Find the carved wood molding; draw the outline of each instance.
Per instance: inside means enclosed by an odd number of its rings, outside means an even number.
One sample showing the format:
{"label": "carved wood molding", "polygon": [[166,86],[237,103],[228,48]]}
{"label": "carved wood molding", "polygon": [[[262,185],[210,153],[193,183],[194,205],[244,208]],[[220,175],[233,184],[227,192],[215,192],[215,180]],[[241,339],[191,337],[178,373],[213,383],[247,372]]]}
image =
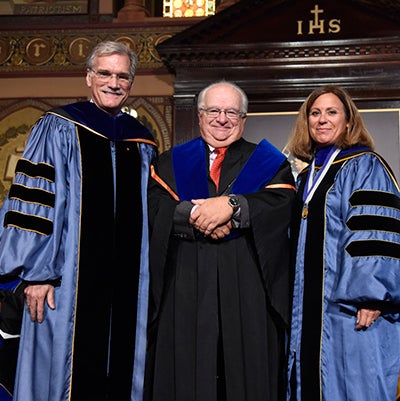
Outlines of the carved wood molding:
{"label": "carved wood molding", "polygon": [[225,45],[222,49],[220,44],[215,45],[211,44],[183,46],[181,45],[165,47],[161,44],[158,48],[162,52],[163,60],[176,70],[182,66],[189,67],[207,66],[211,63],[218,63],[214,66],[240,66],[275,65],[284,64],[286,69],[294,64],[304,64],[333,63],[337,61],[350,63],[357,62],[361,59],[367,62],[378,61],[376,57],[382,57],[381,61],[400,61],[400,36],[389,38],[377,38],[305,42],[267,43],[257,45],[251,44],[237,44]]}
{"label": "carved wood molding", "polygon": [[249,0],[240,2],[161,43],[157,48],[161,58],[172,73],[176,74],[175,95],[178,104],[180,97],[196,95],[209,82],[221,79],[232,80],[239,84],[248,94],[251,108],[255,109],[299,102],[317,86],[327,83],[339,84],[349,89],[358,100],[398,100],[400,84],[400,15],[399,0],[346,0],[307,2],[288,0]]}
{"label": "carved wood molding", "polygon": [[180,26],[168,26],[130,28],[120,28],[113,26],[108,28],[84,29],[64,29],[1,31],[0,42],[0,76],[24,76],[28,75],[43,76],[51,76],[81,75],[88,55],[92,47],[97,43],[104,40],[115,40],[125,43],[137,52],[139,61],[138,68],[138,74],[152,70],[157,71],[165,67],[159,56],[155,47],[184,28]]}

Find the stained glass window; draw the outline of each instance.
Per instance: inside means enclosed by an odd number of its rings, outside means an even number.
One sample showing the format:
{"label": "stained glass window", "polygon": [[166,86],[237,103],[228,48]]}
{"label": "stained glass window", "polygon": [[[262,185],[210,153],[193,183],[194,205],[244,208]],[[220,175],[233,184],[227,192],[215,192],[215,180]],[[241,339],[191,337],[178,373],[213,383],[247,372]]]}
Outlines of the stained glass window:
{"label": "stained glass window", "polygon": [[200,17],[207,16],[215,14],[215,0],[163,0],[163,17],[177,18],[182,17]]}

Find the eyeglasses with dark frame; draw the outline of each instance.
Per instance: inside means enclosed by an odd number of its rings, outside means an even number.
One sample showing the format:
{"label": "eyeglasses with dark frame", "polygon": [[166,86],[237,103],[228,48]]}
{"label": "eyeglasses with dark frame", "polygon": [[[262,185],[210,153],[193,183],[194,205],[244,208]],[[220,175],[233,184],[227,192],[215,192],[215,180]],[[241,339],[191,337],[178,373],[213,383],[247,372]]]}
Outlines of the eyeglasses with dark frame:
{"label": "eyeglasses with dark frame", "polygon": [[109,72],[111,71],[105,70],[99,70],[97,71],[93,69],[89,70],[94,73],[99,80],[104,82],[108,82],[115,76],[116,80],[124,84],[127,84],[132,82],[132,76],[129,74],[123,73],[117,74]]}
{"label": "eyeglasses with dark frame", "polygon": [[208,118],[217,118],[220,114],[220,113],[224,112],[226,117],[230,120],[238,120],[246,116],[246,113],[238,111],[234,109],[228,109],[226,110],[213,107],[209,108],[200,108],[201,111],[204,111]]}

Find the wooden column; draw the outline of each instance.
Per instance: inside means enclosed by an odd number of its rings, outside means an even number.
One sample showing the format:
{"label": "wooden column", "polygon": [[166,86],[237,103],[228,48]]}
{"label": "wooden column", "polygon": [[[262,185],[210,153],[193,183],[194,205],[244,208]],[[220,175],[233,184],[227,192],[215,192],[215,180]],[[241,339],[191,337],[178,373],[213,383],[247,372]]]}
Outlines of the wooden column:
{"label": "wooden column", "polygon": [[196,104],[197,106],[197,99],[195,95],[187,94],[183,95],[179,95],[174,97],[175,109],[175,124],[172,143],[174,146],[185,142],[199,136],[199,130]]}
{"label": "wooden column", "polygon": [[145,6],[145,0],[125,0],[125,4],[123,8],[118,12],[117,21],[120,22],[129,22],[144,19],[148,16]]}

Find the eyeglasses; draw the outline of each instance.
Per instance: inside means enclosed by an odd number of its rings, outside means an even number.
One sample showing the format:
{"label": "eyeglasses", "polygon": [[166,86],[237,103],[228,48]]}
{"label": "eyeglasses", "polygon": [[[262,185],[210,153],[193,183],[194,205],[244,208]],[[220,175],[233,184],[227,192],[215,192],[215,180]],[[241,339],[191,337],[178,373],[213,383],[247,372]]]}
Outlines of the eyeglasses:
{"label": "eyeglasses", "polygon": [[116,74],[109,72],[111,71],[103,70],[95,71],[94,69],[90,69],[96,76],[99,80],[99,81],[108,82],[115,76],[116,79],[123,84],[127,84],[131,82],[133,77],[129,74],[124,73]]}
{"label": "eyeglasses", "polygon": [[224,112],[226,117],[230,120],[238,120],[246,116],[246,113],[241,112],[234,109],[230,109],[226,110],[212,107],[214,108],[205,108],[207,109],[201,108],[200,110],[205,112],[206,116],[210,118],[217,118],[220,114],[220,113]]}

